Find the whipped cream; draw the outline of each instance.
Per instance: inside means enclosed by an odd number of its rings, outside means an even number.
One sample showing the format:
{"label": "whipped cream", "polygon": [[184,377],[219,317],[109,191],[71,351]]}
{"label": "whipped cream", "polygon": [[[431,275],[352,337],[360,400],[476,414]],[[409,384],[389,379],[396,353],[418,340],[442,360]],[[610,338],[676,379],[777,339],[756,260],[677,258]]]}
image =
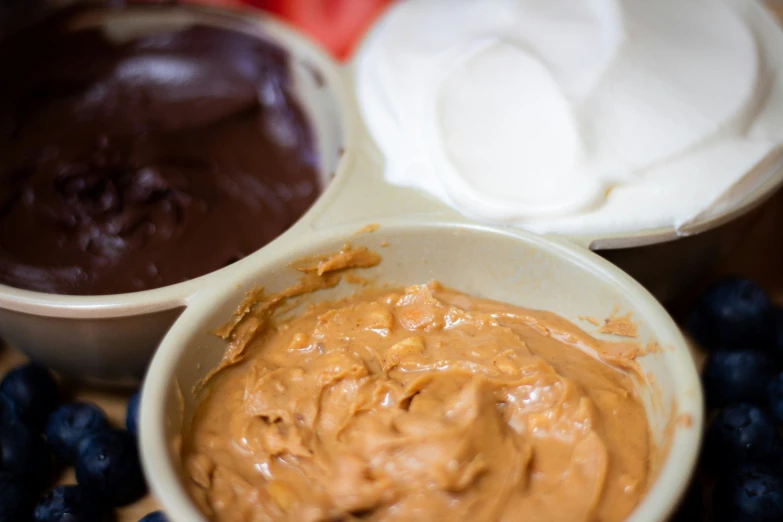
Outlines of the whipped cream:
{"label": "whipped cream", "polygon": [[363,45],[357,57],[355,79],[361,114],[386,159],[385,177],[391,183],[423,189],[469,216],[485,222],[515,225],[544,233],[583,234],[616,234],[672,226],[678,229],[729,210],[774,173],[757,165],[780,152],[783,141],[783,33],[772,17],[753,0],[417,0],[402,2],[390,10]]}

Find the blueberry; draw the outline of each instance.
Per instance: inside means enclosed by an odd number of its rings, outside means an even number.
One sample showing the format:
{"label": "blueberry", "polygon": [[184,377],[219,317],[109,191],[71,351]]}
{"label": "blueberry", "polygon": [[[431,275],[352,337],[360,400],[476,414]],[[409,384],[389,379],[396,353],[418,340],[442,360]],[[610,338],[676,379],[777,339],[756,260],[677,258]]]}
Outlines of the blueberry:
{"label": "blueberry", "polygon": [[141,390],[139,390],[130,398],[127,405],[126,420],[126,427],[129,432],[135,436],[138,436],[138,421],[140,401]]}
{"label": "blueberry", "polygon": [[142,497],[147,490],[141,467],[135,437],[123,430],[105,430],[88,437],[80,446],[76,467],[76,476],[78,483],[113,506],[121,506],[126,505]]}
{"label": "blueberry", "polygon": [[47,421],[45,432],[48,441],[55,455],[69,464],[74,464],[77,458],[79,445],[84,439],[95,433],[109,428],[109,423],[104,413],[96,405],[80,402],[74,402],[60,407],[51,414]]}
{"label": "blueberry", "polygon": [[14,403],[4,394],[0,393],[0,426],[4,426],[16,422],[18,418],[16,411],[16,407]]}
{"label": "blueberry", "polygon": [[30,490],[25,483],[18,478],[4,471],[0,471],[0,522],[17,522],[29,519],[29,515],[32,505],[32,498]]}
{"label": "blueberry", "polygon": [[140,522],[168,522],[168,519],[162,511],[157,511],[148,514],[138,521]]}
{"label": "blueberry", "polygon": [[756,466],[746,466],[722,478],[716,486],[713,499],[715,519],[720,522],[778,522],[783,520],[783,479],[779,476],[762,467]]}
{"label": "blueberry", "polygon": [[706,435],[704,454],[704,463],[708,469],[717,470],[730,469],[748,463],[778,463],[781,455],[779,435],[773,419],[758,407],[743,403],[729,406],[719,412],[713,420]]}
{"label": "blueberry", "polygon": [[17,412],[21,420],[37,430],[42,428],[50,412],[58,405],[58,387],[50,372],[38,364],[32,363],[14,369],[6,375],[0,384],[0,393],[3,393],[15,403]]}
{"label": "blueberry", "polygon": [[45,485],[49,478],[52,470],[49,449],[40,434],[33,432],[23,424],[15,423],[0,428],[0,469],[20,478],[30,486],[38,487]]}
{"label": "blueberry", "polygon": [[721,407],[733,402],[748,402],[760,405],[766,404],[767,398],[767,385],[773,374],[773,363],[767,354],[758,350],[747,350],[745,351],[722,351],[712,353],[707,360],[703,372],[703,381],[708,403],[715,407]]}
{"label": "blueberry", "polygon": [[69,485],[57,487],[46,493],[33,510],[33,522],[101,522],[107,520],[107,511],[102,506],[99,499],[90,497],[89,492],[80,486]]}
{"label": "blueberry", "polygon": [[772,377],[767,386],[767,394],[769,410],[778,422],[783,422],[783,372]]}
{"label": "blueberry", "polygon": [[766,293],[751,281],[735,277],[729,277],[715,283],[698,301],[688,322],[688,328],[693,336],[703,347],[711,350],[718,349],[737,349],[746,346],[766,347],[771,339],[773,316],[773,308]]}
{"label": "blueberry", "polygon": [[777,307],[773,313],[773,344],[776,354],[783,359],[783,308]]}

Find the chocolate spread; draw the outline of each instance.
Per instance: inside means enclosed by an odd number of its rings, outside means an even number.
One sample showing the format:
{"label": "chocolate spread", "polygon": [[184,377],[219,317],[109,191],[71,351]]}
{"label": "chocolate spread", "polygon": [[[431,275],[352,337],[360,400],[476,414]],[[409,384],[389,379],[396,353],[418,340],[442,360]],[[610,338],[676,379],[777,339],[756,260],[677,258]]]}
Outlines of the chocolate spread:
{"label": "chocolate spread", "polygon": [[269,311],[285,295],[299,295],[304,285],[282,294],[252,294],[220,334],[231,341],[223,366],[205,383],[193,422],[184,434],[183,457],[193,499],[209,519],[221,522],[276,520],[305,521],[363,520],[382,521],[439,520],[486,521],[623,521],[644,495],[649,481],[651,447],[646,417],[632,381],[634,344],[599,342],[556,314],[470,297],[432,283],[398,290],[368,291],[338,302],[318,304],[288,320],[271,321]]}
{"label": "chocolate spread", "polygon": [[294,96],[286,51],[267,41],[237,31],[197,24],[177,31],[155,32],[129,40],[113,41],[98,27],[75,28],[77,19],[93,8],[73,7],[0,41],[0,174],[0,283],[43,292],[87,295],[131,292],[177,283],[219,269],[255,251],[289,228],[320,194],[317,153],[311,128]]}

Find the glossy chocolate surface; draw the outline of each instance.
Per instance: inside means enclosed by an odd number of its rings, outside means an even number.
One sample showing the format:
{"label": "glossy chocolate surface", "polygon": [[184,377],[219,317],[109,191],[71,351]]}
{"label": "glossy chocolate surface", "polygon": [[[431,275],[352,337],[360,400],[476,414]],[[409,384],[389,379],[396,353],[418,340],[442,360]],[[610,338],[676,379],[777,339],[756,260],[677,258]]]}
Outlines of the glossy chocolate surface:
{"label": "glossy chocolate surface", "polygon": [[257,250],[286,230],[308,209],[321,191],[317,153],[311,128],[293,93],[287,52],[273,44],[238,31],[199,25],[172,32],[158,32],[128,40],[111,40],[101,28],[77,28],[74,22],[83,15],[82,8],[71,8],[0,42],[0,164],[0,283],[48,293],[91,295],[133,292],[177,283],[217,270]]}

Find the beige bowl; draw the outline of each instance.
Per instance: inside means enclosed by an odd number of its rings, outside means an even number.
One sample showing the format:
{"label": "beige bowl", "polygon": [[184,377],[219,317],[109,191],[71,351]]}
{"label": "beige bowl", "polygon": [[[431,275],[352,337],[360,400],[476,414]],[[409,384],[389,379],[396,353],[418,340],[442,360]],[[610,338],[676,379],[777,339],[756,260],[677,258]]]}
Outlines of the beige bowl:
{"label": "beige bowl", "polygon": [[[233,265],[186,282],[148,291],[106,296],[67,296],[28,291],[0,284],[0,336],[9,344],[22,350],[31,357],[64,374],[110,384],[138,383],[157,344],[197,290],[221,283],[229,273],[256,265],[255,255],[251,255]],[[324,186],[333,174],[346,141],[357,131],[341,118],[349,101],[342,88],[339,70],[329,57],[316,46],[276,21],[255,14],[231,13],[208,8],[134,5],[120,10],[96,6],[74,20],[74,27],[102,27],[108,34],[117,39],[164,30],[184,28],[197,23],[234,29],[272,41],[289,50],[294,87],[313,125],[321,160]]]}
{"label": "beige bowl", "polygon": [[[189,424],[194,408],[193,386],[218,364],[226,348],[226,342],[206,332],[228,319],[246,291],[259,285],[274,293],[295,283],[298,273],[286,266],[293,260],[338,249],[346,241],[369,247],[383,255],[381,265],[360,273],[381,283],[411,284],[436,279],[463,292],[527,307],[553,311],[578,324],[580,316],[608,317],[617,307],[639,325],[639,342],[656,341],[662,348],[638,359],[646,375],[637,382],[649,418],[653,440],[662,451],[652,464],[659,474],[645,498],[628,520],[639,522],[665,521],[684,492],[696,462],[703,420],[700,382],[687,345],[677,327],[658,302],[635,281],[599,256],[565,241],[549,240],[529,233],[426,219],[424,223],[411,223],[408,219],[381,219],[379,229],[371,234],[353,235],[357,227],[348,225],[312,234],[284,237],[276,248],[267,250],[256,266],[194,296],[189,306],[164,338],[152,362],[143,389],[140,418],[142,459],[152,489],[169,517],[176,522],[204,520],[185,491],[176,438]],[[306,301],[329,299],[352,293],[357,287],[346,284],[307,296]],[[589,331],[596,328],[583,322],[582,327]]]}
{"label": "beige bowl", "polygon": [[[185,27],[196,22],[232,28],[274,41],[290,51],[295,86],[313,124],[321,158],[324,182],[333,177],[325,192],[305,216],[279,239],[231,266],[183,283],[148,291],[108,296],[65,296],[33,292],[0,285],[0,336],[35,359],[64,374],[103,383],[122,384],[137,383],[160,339],[200,290],[225,285],[226,281],[263,263],[268,251],[284,248],[283,238],[327,230],[347,224],[357,225],[391,218],[407,223],[436,220],[467,224],[471,221],[423,193],[390,185],[383,180],[384,161],[360,120],[351,88],[352,66],[340,67],[304,37],[256,11],[229,12],[194,6],[154,6],[134,5],[117,11],[96,7],[82,21],[83,25],[102,25],[119,37],[166,28]],[[707,269],[751,221],[746,213],[770,196],[783,180],[781,164],[772,164],[774,177],[735,207],[689,231],[697,235],[679,239],[673,229],[646,231],[624,237],[569,237],[575,244],[597,251],[637,278],[662,300],[672,297]]]}

